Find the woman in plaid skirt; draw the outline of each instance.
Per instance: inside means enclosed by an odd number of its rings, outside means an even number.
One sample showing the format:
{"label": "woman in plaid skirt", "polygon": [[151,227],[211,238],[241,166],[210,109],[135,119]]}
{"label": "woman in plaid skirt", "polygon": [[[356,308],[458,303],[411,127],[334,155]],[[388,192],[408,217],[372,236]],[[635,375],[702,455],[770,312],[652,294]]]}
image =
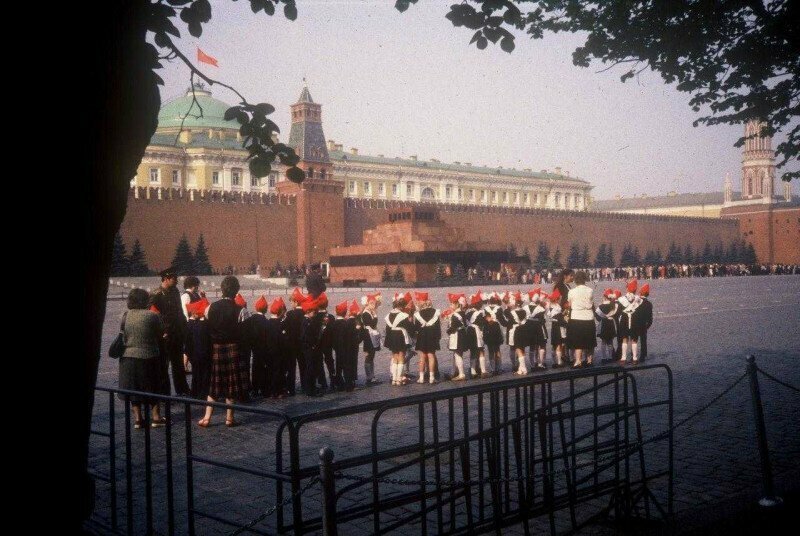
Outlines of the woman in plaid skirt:
{"label": "woman in plaid skirt", "polygon": [[[240,350],[241,338],[240,315],[242,308],[235,300],[240,287],[237,277],[227,276],[221,283],[222,299],[212,304],[206,314],[212,347],[211,354],[211,377],[208,401],[212,402],[224,398],[227,405],[246,398],[248,381],[240,364],[241,348]],[[209,426],[213,410],[213,406],[207,406],[204,417],[197,423],[202,427]],[[225,426],[232,427],[238,424],[234,419],[234,412],[232,408],[227,408]]]}

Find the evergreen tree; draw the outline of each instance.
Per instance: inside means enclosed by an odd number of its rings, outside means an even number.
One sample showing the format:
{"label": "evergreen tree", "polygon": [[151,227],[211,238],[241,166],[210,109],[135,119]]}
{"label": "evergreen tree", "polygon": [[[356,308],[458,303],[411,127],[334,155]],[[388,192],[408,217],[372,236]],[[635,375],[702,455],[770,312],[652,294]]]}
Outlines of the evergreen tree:
{"label": "evergreen tree", "polygon": [[466,274],[464,266],[460,263],[455,265],[453,272],[453,278],[455,281],[460,283],[466,280]]}
{"label": "evergreen tree", "polygon": [[635,247],[633,250],[632,255],[632,265],[634,266],[638,266],[642,264],[642,260],[640,254],[639,248]]}
{"label": "evergreen tree", "polygon": [[591,266],[589,258],[589,249],[588,244],[585,244],[581,255],[580,262],[580,267],[585,269]]}
{"label": "evergreen tree", "polygon": [[194,258],[194,275],[210,275],[213,271],[209,261],[207,248],[205,244],[203,234],[199,234],[198,241],[195,249]]}
{"label": "evergreen tree", "polygon": [[710,243],[706,241],[702,254],[700,258],[700,262],[707,264],[713,262],[713,252]]}
{"label": "evergreen tree", "polygon": [[610,244],[608,246],[605,266],[608,267],[614,267],[615,265],[615,259],[613,246],[614,245]]}
{"label": "evergreen tree", "polygon": [[396,282],[403,282],[405,281],[404,272],[401,266],[398,264],[394,272],[393,277],[393,281]]}
{"label": "evergreen tree", "polygon": [[550,268],[555,269],[559,269],[563,268],[563,265],[561,260],[561,256],[560,247],[557,247],[555,253],[551,262]]}
{"label": "evergreen tree", "polygon": [[150,270],[147,265],[145,253],[138,239],[136,239],[134,243],[128,263],[129,267],[129,272],[131,276],[145,276],[150,274]]}
{"label": "evergreen tree", "polygon": [[607,254],[606,244],[604,243],[599,246],[597,254],[594,263],[594,267],[599,268],[608,267],[606,258]]}
{"label": "evergreen tree", "polygon": [[509,244],[508,249],[508,258],[509,262],[515,262],[517,259],[517,253],[516,248],[514,244]]}
{"label": "evergreen tree", "polygon": [[735,240],[730,243],[727,253],[726,258],[726,262],[733,264],[739,262],[739,249],[738,242]]}
{"label": "evergreen tree", "polygon": [[384,282],[391,282],[392,280],[392,275],[388,267],[388,265],[385,265],[385,266],[382,273],[381,281]]}
{"label": "evergreen tree", "polygon": [[528,264],[532,263],[531,262],[530,254],[529,249],[527,246],[525,246],[523,254],[524,258],[524,262],[525,262]]}
{"label": "evergreen tree", "polygon": [[127,256],[126,247],[120,234],[117,234],[114,239],[112,251],[111,270],[111,276],[119,277],[129,275],[129,261]]}
{"label": "evergreen tree", "polygon": [[657,264],[658,264],[658,262],[656,254],[653,250],[648,250],[645,256],[643,261],[645,265],[653,266]]}
{"label": "evergreen tree", "polygon": [[178,275],[192,275],[194,272],[194,260],[188,240],[184,233],[177,246],[171,267],[176,270]]}
{"label": "evergreen tree", "polygon": [[743,255],[743,262],[750,265],[757,264],[758,260],[753,244],[749,242],[744,249],[745,253]]}
{"label": "evergreen tree", "polygon": [[537,256],[535,260],[533,265],[536,270],[542,270],[551,268],[552,261],[550,255],[550,251],[548,247],[544,242],[540,242],[538,246]]}
{"label": "evergreen tree", "polygon": [[724,248],[722,244],[723,243],[719,243],[714,247],[713,260],[714,263],[721,263],[725,262],[725,255]]}
{"label": "evergreen tree", "polygon": [[687,244],[684,250],[683,257],[684,262],[688,264],[692,264],[692,263],[696,262],[695,256],[691,244]]}
{"label": "evergreen tree", "polygon": [[680,250],[674,242],[672,242],[666,258],[665,260],[667,264],[678,264],[683,262],[683,258],[682,254]]}
{"label": "evergreen tree", "polygon": [[567,263],[568,267],[573,268],[579,268],[580,266],[581,258],[579,246],[577,243],[573,243],[570,248],[570,251],[568,256]]}
{"label": "evergreen tree", "polygon": [[656,256],[655,257],[656,263],[660,265],[664,264],[663,255],[659,247],[656,252]]}
{"label": "evergreen tree", "polygon": [[630,244],[626,244],[621,252],[620,263],[621,266],[633,266],[633,249]]}

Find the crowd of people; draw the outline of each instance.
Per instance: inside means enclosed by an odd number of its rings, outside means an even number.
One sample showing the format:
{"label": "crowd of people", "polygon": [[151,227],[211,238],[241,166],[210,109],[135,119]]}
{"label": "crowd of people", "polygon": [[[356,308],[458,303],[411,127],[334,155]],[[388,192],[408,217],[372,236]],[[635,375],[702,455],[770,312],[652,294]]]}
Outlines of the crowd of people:
{"label": "crowd of people", "polygon": [[[716,277],[766,275],[785,275],[800,274],[800,265],[780,264],[741,264],[699,263],[695,264],[681,263],[597,268],[584,268],[591,281],[614,281],[632,279],[662,279],[696,277]],[[551,284],[560,270],[552,269],[517,269],[513,266],[506,266],[499,270],[493,270],[473,268],[466,271],[466,281],[475,284],[483,282],[498,284]]]}
{"label": "crowd of people", "polygon": [[[564,269],[556,277],[550,292],[538,287],[528,292],[477,292],[471,295],[448,293],[448,306],[442,310],[434,306],[428,292],[395,293],[389,311],[383,318],[384,330],[379,330],[382,293],[371,293],[330,306],[323,283],[310,278],[307,295],[295,287],[287,305],[281,296],[270,301],[263,295],[252,304],[253,314],[239,291],[239,280],[229,275],[221,282],[221,299],[212,303],[204,296],[197,277],[185,277],[183,294],[177,290],[178,277],[171,269],[161,273],[162,285],[150,294],[141,289],[131,290],[120,328],[124,335],[125,351],[120,361],[120,389],[170,395],[169,369],[175,394],[207,401],[242,402],[258,397],[279,398],[295,396],[299,390],[308,397],[321,396],[329,390],[351,391],[356,387],[359,349],[364,353],[365,384],[376,383],[375,353],[384,347],[391,352],[390,371],[392,385],[399,386],[414,382],[408,366],[412,358],[418,355],[418,384],[434,384],[447,378],[457,382],[504,373],[501,347],[507,345],[511,371],[519,376],[548,369],[548,348],[551,368],[593,366],[599,338],[599,358],[637,364],[647,356],[646,335],[653,318],[648,284],[639,287],[635,278],[628,281],[624,292],[608,287],[597,304],[586,272]],[[150,426],[165,425],[157,404],[147,398],[130,397],[135,426],[140,429],[147,421],[141,407],[144,402],[151,406]],[[452,355],[452,375],[440,373],[438,356],[444,331],[447,351]],[[210,426],[214,412],[210,404],[197,425]],[[226,426],[237,426],[233,408],[226,408]],[[186,373],[191,370],[191,385]]]}

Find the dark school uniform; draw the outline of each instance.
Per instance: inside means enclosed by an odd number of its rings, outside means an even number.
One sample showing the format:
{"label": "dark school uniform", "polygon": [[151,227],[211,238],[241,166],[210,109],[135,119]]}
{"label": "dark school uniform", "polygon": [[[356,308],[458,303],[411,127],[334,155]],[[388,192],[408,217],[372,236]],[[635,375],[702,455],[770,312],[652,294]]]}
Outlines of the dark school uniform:
{"label": "dark school uniform", "polygon": [[432,353],[441,349],[441,332],[440,311],[432,307],[415,312],[414,317],[417,328],[416,350],[426,353]]}
{"label": "dark school uniform", "polygon": [[204,318],[190,319],[187,323],[187,330],[184,347],[184,351],[188,357],[192,367],[191,396],[196,399],[205,400],[209,393],[211,377],[211,342],[208,321]]}

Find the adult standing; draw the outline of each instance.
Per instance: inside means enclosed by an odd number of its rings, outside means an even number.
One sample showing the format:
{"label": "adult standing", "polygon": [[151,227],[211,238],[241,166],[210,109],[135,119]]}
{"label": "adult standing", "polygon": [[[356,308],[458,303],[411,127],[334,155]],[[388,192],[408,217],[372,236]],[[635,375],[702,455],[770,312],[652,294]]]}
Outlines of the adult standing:
{"label": "adult standing", "polygon": [[[561,313],[557,320],[557,324],[561,338],[561,343],[553,346],[553,352],[560,352],[562,356],[566,356],[567,362],[573,363],[571,352],[569,352],[566,343],[566,334],[570,313],[567,296],[570,290],[570,284],[573,283],[575,274],[572,269],[566,268],[559,273],[556,278],[553,289],[559,293],[559,299],[558,304],[561,309]],[[551,333],[554,326],[551,323]],[[556,341],[555,336],[552,341]]]}
{"label": "adult standing", "polygon": [[[247,378],[243,377],[242,370],[239,362],[242,331],[239,319],[242,308],[234,302],[240,287],[238,279],[233,276],[226,276],[221,283],[222,299],[212,303],[207,312],[212,349],[211,380],[208,401],[213,402],[223,398],[228,405],[247,398]],[[213,406],[207,406],[204,417],[197,423],[202,427],[207,427],[210,423],[213,411]],[[238,424],[234,419],[234,410],[228,407],[225,424],[230,427]]]}
{"label": "adult standing", "polygon": [[[122,328],[125,350],[119,361],[119,387],[123,390],[157,393],[161,392],[161,373],[158,360],[160,343],[163,333],[162,321],[158,314],[148,310],[149,298],[147,291],[140,289],[134,289],[129,293],[127,304],[128,309],[122,320]],[[166,422],[161,416],[158,402],[146,397],[131,395],[120,395],[121,399],[130,401],[136,429],[140,429],[145,425],[140,404],[151,404],[152,427],[164,426]]]}
{"label": "adult standing", "polygon": [[633,318],[638,327],[640,342],[640,361],[643,362],[647,357],[648,352],[647,347],[647,333],[653,322],[653,307],[652,303],[649,299],[649,295],[650,289],[649,284],[644,284],[639,291],[639,295],[641,299],[641,303],[634,313]]}
{"label": "adult standing", "polygon": [[585,272],[579,271],[573,276],[576,286],[568,292],[567,300],[570,304],[570,317],[567,332],[567,346],[574,351],[574,369],[583,366],[583,356],[586,355],[586,365],[592,365],[593,351],[596,345],[596,336],[594,316],[593,290],[586,285],[587,277]]}
{"label": "adult standing", "polygon": [[[200,281],[198,277],[194,276],[187,276],[183,281],[184,291],[181,295],[181,300],[182,310],[188,322],[192,315],[189,310],[188,305],[198,302],[204,298],[204,293],[200,293]],[[184,369],[187,374],[192,371],[188,354],[184,353],[183,357],[184,365]]]}
{"label": "adult standing", "polygon": [[287,363],[286,376],[288,396],[294,396],[296,393],[296,371],[299,370],[300,380],[301,387],[305,385],[305,380],[306,366],[303,355],[301,343],[302,328],[305,316],[301,304],[305,301],[305,297],[299,288],[295,287],[290,297],[290,301],[293,305],[292,309],[287,312],[283,324],[286,335],[286,347],[291,363]]}
{"label": "adult standing", "polygon": [[171,366],[173,388],[178,396],[190,396],[190,390],[187,382],[183,357],[183,346],[185,338],[187,318],[184,314],[180,293],[177,288],[177,274],[174,269],[169,268],[160,272],[161,285],[151,293],[150,304],[161,314],[161,318],[164,328],[164,332],[161,344],[162,354],[160,358],[162,369],[162,377],[167,383],[164,390],[168,393],[168,371]]}

